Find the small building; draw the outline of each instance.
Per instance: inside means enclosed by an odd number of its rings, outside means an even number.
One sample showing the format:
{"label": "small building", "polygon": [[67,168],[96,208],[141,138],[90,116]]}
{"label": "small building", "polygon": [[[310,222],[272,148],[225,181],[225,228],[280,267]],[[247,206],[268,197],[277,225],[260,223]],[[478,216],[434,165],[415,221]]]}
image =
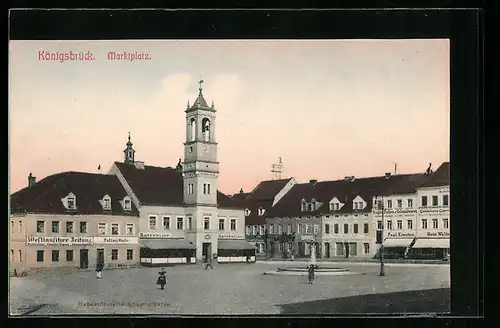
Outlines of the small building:
{"label": "small building", "polygon": [[138,230],[138,211],[125,190],[115,176],[76,172],[65,172],[49,176],[38,182],[30,173],[29,186],[11,195],[10,204],[11,208],[10,225],[10,269],[18,272],[65,267],[85,268],[94,267],[97,262],[102,262],[107,267],[124,267],[137,265],[139,261]]}

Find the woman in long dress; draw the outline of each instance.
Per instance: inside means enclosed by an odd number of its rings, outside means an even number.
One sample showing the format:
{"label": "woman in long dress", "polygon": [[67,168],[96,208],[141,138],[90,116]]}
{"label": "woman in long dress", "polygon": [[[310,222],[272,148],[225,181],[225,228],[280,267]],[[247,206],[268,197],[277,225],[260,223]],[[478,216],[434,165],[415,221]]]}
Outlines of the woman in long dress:
{"label": "woman in long dress", "polygon": [[160,272],[159,271],[159,276],[157,280],[157,285],[161,285],[160,286],[163,291],[165,284],[166,286],[167,280],[166,273],[164,269],[162,268]]}
{"label": "woman in long dress", "polygon": [[314,279],[315,279],[315,268],[313,264],[311,264],[308,269],[308,278],[309,284],[312,284]]}

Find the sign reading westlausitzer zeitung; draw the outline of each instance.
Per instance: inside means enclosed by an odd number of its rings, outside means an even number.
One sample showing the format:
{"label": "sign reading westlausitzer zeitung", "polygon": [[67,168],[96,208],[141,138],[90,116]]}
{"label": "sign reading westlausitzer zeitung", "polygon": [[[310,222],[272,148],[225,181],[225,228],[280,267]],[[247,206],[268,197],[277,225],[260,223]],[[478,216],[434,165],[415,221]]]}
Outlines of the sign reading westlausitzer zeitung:
{"label": "sign reading westlausitzer zeitung", "polygon": [[93,237],[56,237],[34,236],[26,236],[26,244],[29,245],[88,245],[93,244]]}

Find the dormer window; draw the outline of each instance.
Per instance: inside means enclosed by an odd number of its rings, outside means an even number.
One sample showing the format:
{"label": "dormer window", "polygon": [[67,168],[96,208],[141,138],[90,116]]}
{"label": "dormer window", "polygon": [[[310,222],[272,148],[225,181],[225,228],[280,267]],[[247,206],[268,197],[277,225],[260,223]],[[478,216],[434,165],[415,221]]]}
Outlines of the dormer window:
{"label": "dormer window", "polygon": [[132,209],[132,203],[130,197],[127,196],[121,201],[120,202],[122,206],[124,211],[131,211]]}
{"label": "dormer window", "polygon": [[259,208],[258,211],[258,215],[260,216],[264,215],[265,210],[263,208]]}
{"label": "dormer window", "polygon": [[76,197],[73,193],[69,193],[66,197],[61,199],[62,202],[66,209],[71,210],[75,210],[77,209],[76,202]]}
{"label": "dormer window", "polygon": [[101,204],[104,210],[111,210],[111,197],[109,195],[105,195],[101,201]]}
{"label": "dormer window", "polygon": [[307,205],[307,209],[308,211],[312,211],[312,204],[310,203],[308,204]]}
{"label": "dormer window", "polygon": [[249,216],[251,212],[250,209],[245,209],[245,216]]}

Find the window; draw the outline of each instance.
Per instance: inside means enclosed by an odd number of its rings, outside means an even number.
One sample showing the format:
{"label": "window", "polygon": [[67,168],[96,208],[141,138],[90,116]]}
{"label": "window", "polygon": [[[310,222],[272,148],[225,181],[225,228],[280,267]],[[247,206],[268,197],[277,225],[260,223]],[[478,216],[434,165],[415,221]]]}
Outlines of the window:
{"label": "window", "polygon": [[116,249],[112,249],[111,252],[111,260],[118,260],[118,250]]}
{"label": "window", "polygon": [[192,217],[188,217],[188,230],[192,230]]}
{"label": "window", "polygon": [[353,205],[355,206],[353,206],[356,211],[358,208],[358,203],[356,202],[355,201]]}
{"label": "window", "polygon": [[377,228],[378,230],[382,230],[382,221],[380,220],[378,221],[377,222]]}
{"label": "window", "polygon": [[314,234],[320,233],[319,232],[319,224],[314,224],[313,228],[314,230],[313,229]]}
{"label": "window", "polygon": [[163,226],[164,230],[170,230],[170,217],[166,216],[164,216],[163,219]]}
{"label": "window", "polygon": [[283,228],[281,224],[278,224],[278,234],[282,234],[283,232]]}
{"label": "window", "polygon": [[292,234],[292,226],[293,225],[289,224],[287,226],[287,234]]}
{"label": "window", "polygon": [[129,235],[134,235],[135,225],[132,223],[127,223],[126,226],[126,234]]}
{"label": "window", "polygon": [[46,222],[42,221],[37,221],[37,233],[44,233],[44,223]]}
{"label": "window", "polygon": [[392,222],[393,221],[387,221],[387,228],[388,230],[392,230],[393,229]]}
{"label": "window", "polygon": [[211,185],[209,184],[207,184],[207,194],[210,195],[211,193]]}
{"label": "window", "polygon": [[364,254],[369,254],[370,252],[370,245],[371,244],[367,243],[362,244],[364,245]]}
{"label": "window", "polygon": [[407,223],[407,228],[409,229],[413,229],[413,221],[412,220],[408,220]]}
{"label": "window", "polygon": [[247,225],[245,228],[246,234],[247,236],[251,235],[251,226]]}
{"label": "window", "polygon": [[265,234],[265,227],[266,226],[262,225],[260,227],[260,234],[263,235]]}
{"label": "window", "polygon": [[427,205],[427,196],[422,196],[421,199],[421,205],[422,207],[426,207]]}
{"label": "window", "polygon": [[283,252],[283,244],[281,243],[279,243],[279,252]]}
{"label": "window", "polygon": [[339,233],[339,224],[334,224],[334,233],[337,234]]}
{"label": "window", "polygon": [[52,221],[52,233],[59,233],[59,221]]}
{"label": "window", "polygon": [[127,260],[131,261],[129,260],[133,260],[133,249],[127,249],[126,253],[127,259]]}
{"label": "window", "polygon": [[156,216],[149,216],[149,229],[152,230],[156,230]]}
{"label": "window", "polygon": [[245,209],[245,216],[249,216],[251,212],[249,209]]}
{"label": "window", "polygon": [[449,223],[448,219],[442,219],[443,221],[443,227],[444,229],[448,229],[449,227]]}
{"label": "window", "polygon": [[422,229],[427,229],[427,219],[423,219],[421,220],[422,224]]}
{"label": "window", "polygon": [[333,212],[334,208],[334,204],[331,203],[330,206],[330,210],[332,210]]}
{"label": "window", "polygon": [[358,216],[358,214],[354,214],[354,217],[357,218]]}
{"label": "window", "polygon": [[324,228],[325,234],[329,234],[330,232],[330,228],[329,224],[325,224],[325,227]]}
{"label": "window", "polygon": [[387,202],[387,206],[388,208],[392,208],[392,200],[388,200]]}
{"label": "window", "polygon": [[207,192],[207,184],[203,184],[203,194],[206,194]]}
{"label": "window", "polygon": [[311,232],[310,229],[310,224],[305,224],[305,233],[308,234]]}
{"label": "window", "polygon": [[354,234],[357,234],[358,232],[358,224],[357,223],[353,225],[353,230]]}
{"label": "window", "polygon": [[73,233],[73,222],[69,221],[67,222],[66,223],[66,233]]}
{"label": "window", "polygon": [[449,204],[449,195],[443,195],[442,202],[443,202],[443,206],[448,206]]}
{"label": "window", "polygon": [[188,184],[188,194],[191,195],[193,194],[193,184]]}
{"label": "window", "polygon": [[184,221],[182,217],[177,217],[177,230],[182,230],[184,229],[183,222]]}
{"label": "window", "polygon": [[210,219],[209,217],[205,217],[204,220],[204,230],[210,230]]}
{"label": "window", "polygon": [[44,250],[37,250],[37,262],[43,262],[44,260]]}
{"label": "window", "polygon": [[303,224],[298,224],[297,227],[298,233],[301,234],[302,234],[304,230],[303,228]]}
{"label": "window", "polygon": [[438,229],[438,219],[433,219],[432,221],[432,225],[433,229]]}
{"label": "window", "polygon": [[402,229],[402,220],[397,220],[397,229],[400,230]]}
{"label": "window", "polygon": [[433,197],[432,195],[432,206],[438,206],[438,196],[434,195]]}
{"label": "window", "polygon": [[75,209],[75,199],[73,197],[69,197],[68,199],[67,197],[67,208],[70,209]]}
{"label": "window", "polygon": [[339,210],[339,206],[340,208],[339,203],[335,203],[334,206],[334,210]]}
{"label": "window", "polygon": [[110,210],[111,208],[111,199],[109,197],[105,197],[104,199],[103,197],[103,208],[106,210]]}
{"label": "window", "polygon": [[11,249],[11,262],[14,261],[14,250]]}
{"label": "window", "polygon": [[112,224],[111,227],[111,235],[119,235],[119,224]]}
{"label": "window", "polygon": [[22,250],[19,250],[19,262],[22,262],[23,261],[22,254]]}
{"label": "window", "polygon": [[348,228],[348,224],[344,224],[344,234],[347,234],[349,229]]}
{"label": "window", "polygon": [[127,211],[131,210],[131,200],[127,198],[125,199],[124,200],[124,210],[128,210]]}
{"label": "window", "polygon": [[258,211],[258,215],[260,216],[264,215],[265,210],[263,208],[259,208]]}
{"label": "window", "polygon": [[230,222],[230,229],[233,231],[237,230],[236,229],[236,219],[231,219]]}
{"label": "window", "polygon": [[58,262],[59,260],[59,250],[52,250],[51,255],[52,253],[52,262]]}
{"label": "window", "polygon": [[413,199],[407,199],[407,206],[410,208],[414,207],[413,206]]}
{"label": "window", "polygon": [[22,221],[19,221],[19,232],[22,233],[23,232]]}
{"label": "window", "polygon": [[[269,230],[269,234],[274,234],[274,226],[275,225],[271,224],[269,226],[268,232]],[[231,222],[231,229],[232,227],[232,220]],[[231,230],[233,230],[232,228]]]}
{"label": "window", "polygon": [[398,208],[402,208],[402,202],[403,204],[402,199],[398,199],[397,202],[397,206]]}
{"label": "window", "polygon": [[339,215],[335,215],[335,218],[339,218]]}
{"label": "window", "polygon": [[73,250],[66,250],[66,261],[71,262],[73,261]]}
{"label": "window", "polygon": [[81,223],[80,221],[80,233],[87,233],[87,222],[82,221]]}
{"label": "window", "polygon": [[106,223],[98,223],[98,234],[101,235],[105,235],[106,233]]}
{"label": "window", "polygon": [[253,235],[257,235],[257,229],[258,231],[257,226],[252,226],[252,233]]}
{"label": "window", "polygon": [[368,223],[364,223],[364,232],[365,234],[369,233],[369,224]]}
{"label": "window", "polygon": [[11,221],[11,233],[14,233],[15,229],[15,225],[14,221]]}

